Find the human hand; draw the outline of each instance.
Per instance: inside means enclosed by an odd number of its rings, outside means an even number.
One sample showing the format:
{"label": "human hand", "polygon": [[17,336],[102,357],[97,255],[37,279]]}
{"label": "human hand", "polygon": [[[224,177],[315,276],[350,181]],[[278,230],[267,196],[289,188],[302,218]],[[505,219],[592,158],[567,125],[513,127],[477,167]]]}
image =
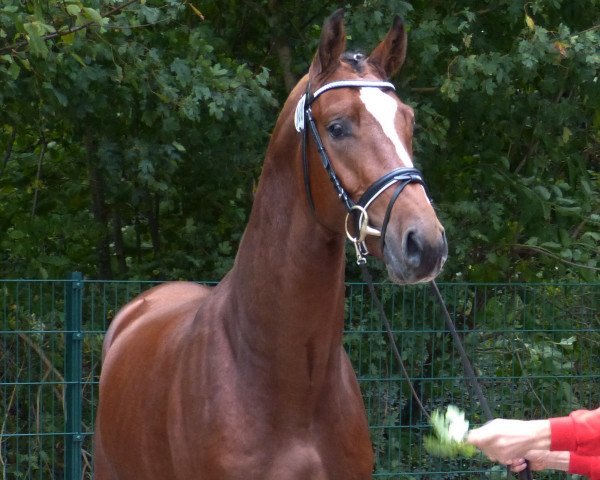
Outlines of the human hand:
{"label": "human hand", "polygon": [[527,466],[527,461],[531,470],[536,471],[550,469],[568,471],[570,456],[570,452],[541,450],[532,450],[527,452],[524,458],[515,459],[511,461],[510,466],[511,470],[515,473],[518,473],[524,470]]}
{"label": "human hand", "polygon": [[503,419],[496,419],[470,432],[466,441],[482,451],[489,459],[509,466],[514,459],[524,458],[526,453],[532,450],[548,450],[550,446],[550,424],[548,420],[527,421]]}
{"label": "human hand", "polygon": [[509,463],[511,470],[515,473],[519,473],[529,466],[532,471],[537,471],[547,469],[549,450],[532,450],[527,452],[524,458],[520,458],[513,460]]}

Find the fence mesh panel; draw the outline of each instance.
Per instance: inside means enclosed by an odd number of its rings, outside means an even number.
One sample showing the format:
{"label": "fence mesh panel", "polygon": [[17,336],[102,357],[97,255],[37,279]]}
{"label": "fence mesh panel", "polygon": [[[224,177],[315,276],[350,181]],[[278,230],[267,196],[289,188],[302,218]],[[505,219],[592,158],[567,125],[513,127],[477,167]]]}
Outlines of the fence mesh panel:
{"label": "fence mesh panel", "polygon": [[[3,479],[34,479],[91,478],[93,470],[93,432],[103,336],[112,318],[127,301],[153,285],[149,282],[82,282],[81,338],[71,335],[65,324],[68,290],[74,287],[74,281],[4,280],[0,282],[0,473]],[[563,415],[576,408],[596,408],[600,403],[600,284],[441,284],[440,288],[496,416],[519,418],[537,418]],[[432,479],[503,478],[505,471],[482,458],[451,460],[433,458],[423,449],[423,437],[431,432],[426,420],[413,399],[388,346],[382,323],[364,284],[347,284],[345,345],[359,379],[369,420],[376,459],[374,479]],[[484,422],[483,413],[463,376],[462,366],[440,311],[426,286],[401,287],[389,284],[375,286],[390,319],[408,372],[427,410],[454,404],[465,410],[473,425]],[[74,341],[81,341],[80,379],[68,380],[65,358]],[[74,445],[82,453],[76,475],[65,452]],[[82,389],[81,405],[73,405],[65,399],[68,388]],[[82,421],[77,431],[67,431],[67,419],[77,409]],[[536,474],[536,479],[569,478],[562,472]]]}

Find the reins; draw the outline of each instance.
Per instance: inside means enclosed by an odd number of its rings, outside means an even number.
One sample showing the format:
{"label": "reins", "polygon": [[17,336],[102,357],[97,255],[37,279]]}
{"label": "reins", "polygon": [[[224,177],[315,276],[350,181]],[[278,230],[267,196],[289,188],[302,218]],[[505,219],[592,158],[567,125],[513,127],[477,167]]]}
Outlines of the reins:
{"label": "reins", "polygon": [[360,264],[363,280],[367,284],[371,297],[377,308],[381,319],[385,327],[389,345],[393,353],[397,363],[405,380],[406,380],[414,400],[416,401],[419,408],[428,421],[430,421],[431,417],[422,403],[420,398],[414,387],[413,383],[407,370],[396,343],[391,325],[383,306],[378,296],[375,291],[374,284],[372,277],[366,263]]}
{"label": "reins", "polygon": [[465,374],[470,384],[478,399],[486,417],[487,422],[493,420],[494,416],[480,384],[471,362],[464,348],[463,343],[458,333],[455,325],[449,314],[448,310],[442,297],[436,282],[433,280],[429,282],[432,293],[437,300],[445,320],[446,325],[451,334],[456,348],[459,353]]}
{"label": "reins", "polygon": [[[392,209],[398,197],[407,185],[414,182],[422,184],[427,194],[427,188],[421,172],[415,168],[403,167],[392,170],[375,181],[355,203],[347,193],[338,177],[326,151],[312,114],[311,105],[319,96],[328,91],[340,88],[383,88],[395,90],[394,84],[382,81],[351,80],[331,82],[317,89],[314,93],[310,93],[310,82],[308,82],[306,92],[301,98],[296,108],[294,120],[296,130],[302,134],[301,145],[305,188],[310,209],[315,210],[311,189],[307,152],[308,134],[310,130],[322,163],[335,190],[347,211],[345,226],[347,238],[354,244],[358,264],[361,268],[363,279],[368,286],[370,293],[385,326],[389,345],[414,398],[425,417],[430,421],[430,416],[417,393],[403,361],[395,340],[393,331],[382,304],[375,291],[373,281],[367,266],[366,256],[368,252],[365,241],[367,235],[377,236],[381,237],[381,247],[383,252],[386,230]],[[446,307],[436,283],[433,279],[429,285],[440,306],[446,325],[452,336],[455,345],[460,355],[465,375],[477,397],[488,421],[493,420],[494,416],[455,326]],[[368,208],[375,199],[394,184],[398,184],[387,206],[381,230],[369,226]],[[517,475],[520,480],[532,480],[530,468],[528,467]],[[355,233],[351,233],[347,223],[351,215],[354,219]]]}
{"label": "reins", "polygon": [[[429,282],[433,296],[437,299],[439,305],[445,320],[445,323],[452,336],[454,344],[459,353],[465,376],[469,382],[473,391],[477,397],[486,417],[487,421],[493,420],[494,416],[469,358],[464,348],[463,343],[452,320],[435,280]],[[430,421],[430,416],[423,404],[415,389],[407,370],[396,343],[391,325],[380,300],[375,291],[373,280],[366,263],[360,264],[363,280],[367,285],[372,298],[378,310],[386,331],[388,342],[403,376],[409,386],[412,395],[423,415]],[[533,480],[532,473],[527,463],[527,468],[518,473],[518,480]],[[507,472],[510,473],[510,467],[507,467]]]}
{"label": "reins", "polygon": [[[455,345],[460,355],[465,375],[477,397],[488,421],[494,418],[488,403],[469,358],[464,348],[453,321],[450,316],[436,283],[432,280],[430,284],[433,296],[437,299],[444,317],[446,325],[452,336]],[[377,308],[385,328],[389,344],[403,376],[408,383],[413,396],[421,411],[428,420],[430,420],[430,416],[424,406],[413,385],[396,343],[391,325],[383,306],[375,291],[373,279],[366,264],[360,264],[363,280],[367,285],[372,298]]]}

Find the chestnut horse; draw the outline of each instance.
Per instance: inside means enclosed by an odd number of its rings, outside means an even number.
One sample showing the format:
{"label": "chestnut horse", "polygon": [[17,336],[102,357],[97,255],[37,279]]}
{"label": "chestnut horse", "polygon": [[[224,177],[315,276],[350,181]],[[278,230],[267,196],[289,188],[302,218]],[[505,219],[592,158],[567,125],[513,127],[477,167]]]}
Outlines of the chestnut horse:
{"label": "chestnut horse", "polygon": [[317,52],[306,75],[292,91],[277,121],[268,149],[250,218],[232,269],[213,289],[186,282],[167,283],[149,290],[127,304],[113,321],[105,339],[95,442],[95,480],[231,480],[235,479],[282,480],[344,480],[372,478],[373,455],[366,415],[357,380],[343,347],[345,244],[346,231],[354,242],[361,262],[368,250],[384,261],[392,279],[400,284],[432,280],[439,272],[448,252],[445,235],[428,198],[421,176],[411,163],[413,111],[399,100],[386,80],[400,68],[406,53],[406,34],[398,18],[387,35],[369,56],[346,54],[343,12],[337,11],[325,22]]}

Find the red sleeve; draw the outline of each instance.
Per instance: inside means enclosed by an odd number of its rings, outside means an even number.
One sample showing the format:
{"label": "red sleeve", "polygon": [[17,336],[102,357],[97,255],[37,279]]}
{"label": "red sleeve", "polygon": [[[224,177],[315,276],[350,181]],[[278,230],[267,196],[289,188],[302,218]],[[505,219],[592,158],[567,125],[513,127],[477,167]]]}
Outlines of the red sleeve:
{"label": "red sleeve", "polygon": [[570,456],[569,469],[568,473],[583,475],[588,477],[592,480],[600,480],[600,457],[596,456],[587,456],[571,453]]}
{"label": "red sleeve", "polygon": [[600,455],[600,408],[593,410],[578,410],[573,412],[567,417],[550,418],[551,434],[551,445],[550,449],[556,451],[567,451],[574,452],[580,455]]}

